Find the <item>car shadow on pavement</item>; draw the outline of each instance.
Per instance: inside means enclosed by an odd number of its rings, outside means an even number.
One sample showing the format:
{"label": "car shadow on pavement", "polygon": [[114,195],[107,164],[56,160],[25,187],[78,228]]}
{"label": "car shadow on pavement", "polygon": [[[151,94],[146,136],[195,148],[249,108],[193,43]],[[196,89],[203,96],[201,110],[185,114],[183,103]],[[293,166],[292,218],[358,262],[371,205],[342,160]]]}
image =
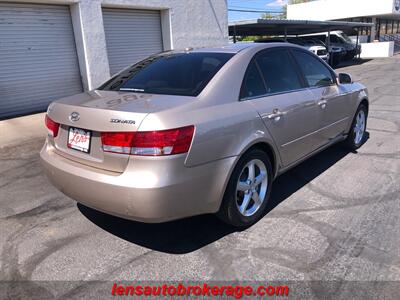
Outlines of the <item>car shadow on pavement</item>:
{"label": "car shadow on pavement", "polygon": [[372,60],[372,59],[354,58],[355,59],[340,62],[334,69],[342,68],[347,67],[358,65],[361,65],[368,62]]}
{"label": "car shadow on pavement", "polygon": [[[112,234],[129,242],[157,251],[174,254],[182,254],[192,252],[218,240],[225,236],[237,231],[237,229],[230,227],[218,219],[213,215],[204,215],[158,224],[148,224],[124,219],[112,216],[95,210],[78,203],[78,208],[85,217],[101,228]],[[340,145],[336,145],[325,150],[295,167],[277,178],[274,184],[266,215],[279,204],[336,163],[350,153],[350,152]]]}

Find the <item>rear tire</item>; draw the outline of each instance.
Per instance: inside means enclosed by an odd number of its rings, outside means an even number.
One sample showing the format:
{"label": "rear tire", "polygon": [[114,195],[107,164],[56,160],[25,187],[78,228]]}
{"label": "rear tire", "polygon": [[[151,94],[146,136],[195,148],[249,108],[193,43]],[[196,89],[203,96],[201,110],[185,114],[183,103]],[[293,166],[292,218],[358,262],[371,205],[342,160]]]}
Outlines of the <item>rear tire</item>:
{"label": "rear tire", "polygon": [[361,147],[365,140],[366,132],[367,119],[368,113],[367,107],[363,104],[361,104],[358,108],[353,120],[347,139],[345,140],[345,144],[347,148],[354,151]]}
{"label": "rear tire", "polygon": [[265,152],[258,149],[252,149],[244,154],[237,163],[232,173],[227,186],[220,209],[217,216],[225,222],[235,227],[247,227],[252,225],[258,221],[264,215],[271,192],[273,174],[272,173],[272,166],[269,157]]}

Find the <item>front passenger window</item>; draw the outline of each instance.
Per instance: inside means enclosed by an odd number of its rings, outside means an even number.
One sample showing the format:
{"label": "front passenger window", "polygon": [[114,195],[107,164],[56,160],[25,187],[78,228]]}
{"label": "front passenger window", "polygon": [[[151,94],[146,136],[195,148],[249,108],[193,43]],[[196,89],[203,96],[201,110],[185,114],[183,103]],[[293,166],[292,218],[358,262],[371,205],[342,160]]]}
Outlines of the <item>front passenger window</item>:
{"label": "front passenger window", "polygon": [[302,51],[294,50],[293,53],[305,77],[307,83],[309,87],[321,87],[328,86],[334,83],[333,77],[329,69],[321,62],[310,54],[306,53]]}

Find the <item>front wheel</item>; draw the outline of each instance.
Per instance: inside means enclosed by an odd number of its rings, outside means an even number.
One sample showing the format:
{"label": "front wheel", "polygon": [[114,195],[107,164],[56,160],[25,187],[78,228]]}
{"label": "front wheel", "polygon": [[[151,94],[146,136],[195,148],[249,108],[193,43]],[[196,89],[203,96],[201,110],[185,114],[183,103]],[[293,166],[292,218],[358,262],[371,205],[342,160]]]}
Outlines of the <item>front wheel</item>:
{"label": "front wheel", "polygon": [[361,147],[364,141],[365,137],[368,110],[364,104],[361,104],[357,110],[357,111],[353,120],[351,128],[347,138],[345,142],[347,147],[352,150],[356,150]]}
{"label": "front wheel", "polygon": [[247,227],[252,225],[258,221],[264,214],[271,191],[272,179],[272,167],[268,155],[264,152],[258,149],[252,149],[244,154],[238,162],[233,171],[227,186],[218,216],[225,222],[236,227]]}

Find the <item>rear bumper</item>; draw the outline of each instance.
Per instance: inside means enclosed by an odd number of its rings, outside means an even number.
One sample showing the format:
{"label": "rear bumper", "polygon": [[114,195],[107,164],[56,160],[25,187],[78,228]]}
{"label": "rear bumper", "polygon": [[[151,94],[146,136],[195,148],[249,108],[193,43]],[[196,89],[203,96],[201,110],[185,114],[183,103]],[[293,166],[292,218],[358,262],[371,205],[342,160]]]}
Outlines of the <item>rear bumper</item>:
{"label": "rear bumper", "polygon": [[143,157],[131,159],[124,173],[115,173],[80,164],[55,153],[54,148],[46,142],[40,154],[42,164],[46,174],[52,183],[62,192],[68,196],[85,205],[104,212],[124,218],[153,223],[167,221],[205,213],[213,213],[218,211],[230,170],[236,157],[228,158],[203,165],[189,168],[184,166],[185,155],[181,155],[159,158],[147,158]]}

